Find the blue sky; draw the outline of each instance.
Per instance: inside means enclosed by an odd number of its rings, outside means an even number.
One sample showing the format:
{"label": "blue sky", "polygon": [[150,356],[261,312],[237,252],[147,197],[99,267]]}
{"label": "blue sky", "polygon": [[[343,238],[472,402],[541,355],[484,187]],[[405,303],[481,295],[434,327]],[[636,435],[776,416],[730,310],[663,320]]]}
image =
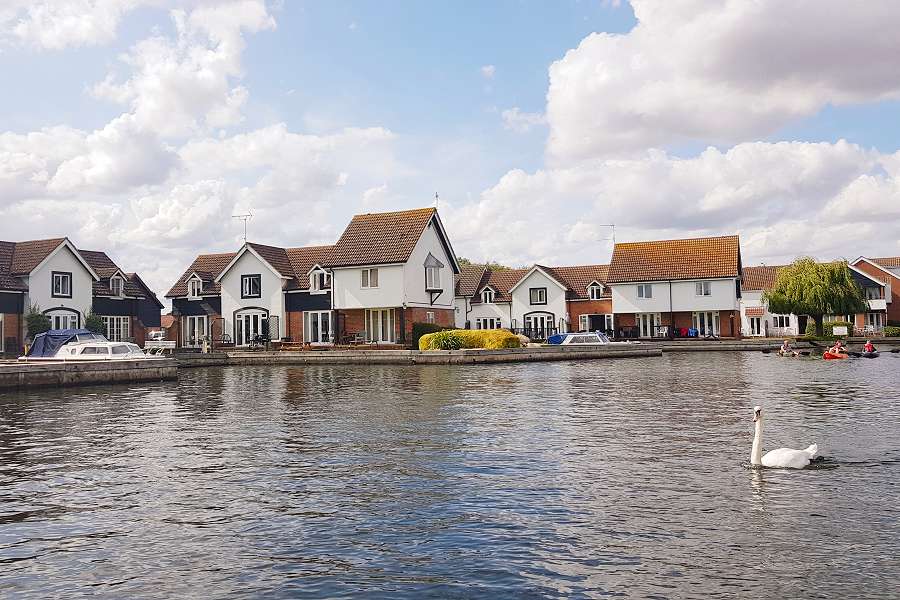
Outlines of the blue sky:
{"label": "blue sky", "polygon": [[[618,240],[741,233],[746,263],[786,261],[801,253],[827,257],[865,253],[900,254],[897,238],[881,234],[886,223],[899,223],[900,78],[895,69],[897,7],[877,0],[847,17],[837,0],[696,5],[680,1],[514,0],[474,3],[405,1],[123,0],[81,4],[71,0],[16,1],[0,15],[0,65],[13,91],[0,96],[0,237],[8,240],[66,234],[82,246],[106,247],[127,268],[141,269],[160,291],[197,252],[231,250],[239,241],[240,227],[230,213],[252,208],[251,238],[287,246],[333,241],[352,213],[427,205],[439,191],[442,211],[460,255],[524,265],[536,261],[566,265],[609,260],[609,232],[599,225],[615,220]],[[834,236],[847,241],[840,249],[829,242]]]}

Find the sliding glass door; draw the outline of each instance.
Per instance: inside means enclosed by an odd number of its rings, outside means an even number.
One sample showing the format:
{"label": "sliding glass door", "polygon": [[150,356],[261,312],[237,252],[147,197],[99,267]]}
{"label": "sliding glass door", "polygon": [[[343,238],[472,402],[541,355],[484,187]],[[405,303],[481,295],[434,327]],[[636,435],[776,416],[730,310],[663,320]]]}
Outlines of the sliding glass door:
{"label": "sliding glass door", "polygon": [[394,309],[371,309],[366,311],[366,331],[367,341],[373,343],[394,343],[396,339],[394,330],[395,324]]}
{"label": "sliding glass door", "polygon": [[304,341],[316,344],[324,344],[332,342],[331,335],[331,311],[309,311],[304,313]]}

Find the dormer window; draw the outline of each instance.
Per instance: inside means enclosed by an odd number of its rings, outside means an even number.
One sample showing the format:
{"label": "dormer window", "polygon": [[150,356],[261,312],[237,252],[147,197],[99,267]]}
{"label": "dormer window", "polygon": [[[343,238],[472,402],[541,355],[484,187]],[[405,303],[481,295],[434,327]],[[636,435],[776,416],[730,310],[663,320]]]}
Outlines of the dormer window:
{"label": "dormer window", "polygon": [[489,288],[484,288],[481,293],[482,302],[489,304],[494,302],[495,297],[495,293],[493,289]]}
{"label": "dormer window", "polygon": [[590,300],[600,300],[602,296],[603,292],[603,286],[597,282],[593,282],[588,288],[588,291]]}
{"label": "dormer window", "polygon": [[124,296],[124,280],[119,276],[113,276],[110,280],[110,288],[112,295],[116,297],[120,297]]}
{"label": "dormer window", "polygon": [[425,273],[425,284],[426,290],[433,291],[441,290],[441,269],[445,266],[439,260],[429,253],[429,254],[424,263]]}
{"label": "dormer window", "polygon": [[310,275],[310,289],[314,292],[321,292],[330,290],[332,285],[331,282],[331,274],[323,270],[315,270]]}
{"label": "dormer window", "polygon": [[202,292],[202,281],[196,278],[189,280],[188,285],[188,298],[199,298]]}

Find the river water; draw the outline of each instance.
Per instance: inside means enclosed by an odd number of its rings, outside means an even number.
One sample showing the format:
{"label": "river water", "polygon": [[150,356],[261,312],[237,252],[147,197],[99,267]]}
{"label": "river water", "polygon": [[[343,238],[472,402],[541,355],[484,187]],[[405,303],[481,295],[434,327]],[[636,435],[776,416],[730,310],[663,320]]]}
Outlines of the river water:
{"label": "river water", "polygon": [[[86,388],[0,395],[0,596],[22,598],[101,596],[118,598],[389,597],[897,598],[900,594],[900,356],[825,362],[746,353],[685,353],[642,359],[479,366],[389,366],[235,367],[181,371],[179,383]],[[764,447],[805,447],[814,441],[828,459],[816,468],[797,471],[749,468],[754,403],[766,408]]]}

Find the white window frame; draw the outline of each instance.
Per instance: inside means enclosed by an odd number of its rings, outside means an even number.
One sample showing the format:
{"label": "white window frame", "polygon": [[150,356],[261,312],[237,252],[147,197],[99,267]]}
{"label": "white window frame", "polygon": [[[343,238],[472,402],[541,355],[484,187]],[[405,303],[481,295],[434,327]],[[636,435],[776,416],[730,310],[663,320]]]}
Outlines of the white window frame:
{"label": "white window frame", "polygon": [[698,297],[707,297],[712,295],[711,290],[711,281],[699,281],[695,283],[695,295]]}
{"label": "white window frame", "polygon": [[588,288],[588,293],[590,300],[601,300],[603,293],[603,287],[601,284],[593,283]]}
{"label": "white window frame", "polygon": [[71,298],[73,294],[72,291],[72,274],[65,272],[52,272],[52,297],[56,297]]}
{"label": "white window frame", "polygon": [[425,322],[430,324],[434,324],[435,322],[435,312],[431,311],[426,311],[425,316]]}
{"label": "white window frame", "polygon": [[375,289],[379,287],[378,268],[365,268],[361,270],[361,289]]}
{"label": "white window frame", "polygon": [[188,280],[188,299],[195,299],[200,298],[203,291],[203,282],[197,278],[193,278]]}
{"label": "white window frame", "polygon": [[[321,311],[304,311],[303,316],[303,341],[314,344],[330,344],[334,333],[332,330],[332,311],[327,310]],[[319,339],[313,339],[313,328],[316,332]],[[323,332],[322,324],[325,324],[324,333]]]}
{"label": "white window frame", "polygon": [[501,318],[497,317],[483,317],[479,318],[476,318],[476,324],[475,329],[477,330],[502,329],[502,322]]}
{"label": "white window frame", "polygon": [[[537,287],[535,288],[529,288],[529,304],[536,306],[543,306],[547,305],[548,301],[547,287]],[[535,300],[535,296],[537,296],[537,300]]]}
{"label": "white window frame", "polygon": [[324,270],[315,270],[310,275],[310,290],[314,293],[324,293],[331,290],[332,284],[331,274]]}
{"label": "white window frame", "polygon": [[580,314],[579,317],[579,331],[587,331],[589,324],[589,314]]}
{"label": "white window frame", "polygon": [[637,284],[637,297],[641,299],[653,299],[653,285],[649,283]]}
{"label": "white window frame", "polygon": [[130,317],[126,316],[101,316],[106,330],[106,336],[108,340],[120,342],[128,341],[131,336]]}
{"label": "white window frame", "polygon": [[425,266],[426,284],[426,290],[441,290],[441,280],[440,267],[436,266]]}
{"label": "white window frame", "polygon": [[[241,277],[241,299],[256,298],[261,298],[261,274],[243,274]],[[253,286],[253,282],[257,282],[257,288],[254,293]]]}
{"label": "white window frame", "polygon": [[493,289],[489,288],[484,288],[481,293],[482,302],[486,304],[490,304],[494,303],[495,297],[495,293]]}
{"label": "white window frame", "polygon": [[[124,297],[125,293],[125,282],[123,278],[117,275],[110,278],[110,289],[114,296],[119,298]],[[116,284],[118,284],[118,289],[116,289]]]}

